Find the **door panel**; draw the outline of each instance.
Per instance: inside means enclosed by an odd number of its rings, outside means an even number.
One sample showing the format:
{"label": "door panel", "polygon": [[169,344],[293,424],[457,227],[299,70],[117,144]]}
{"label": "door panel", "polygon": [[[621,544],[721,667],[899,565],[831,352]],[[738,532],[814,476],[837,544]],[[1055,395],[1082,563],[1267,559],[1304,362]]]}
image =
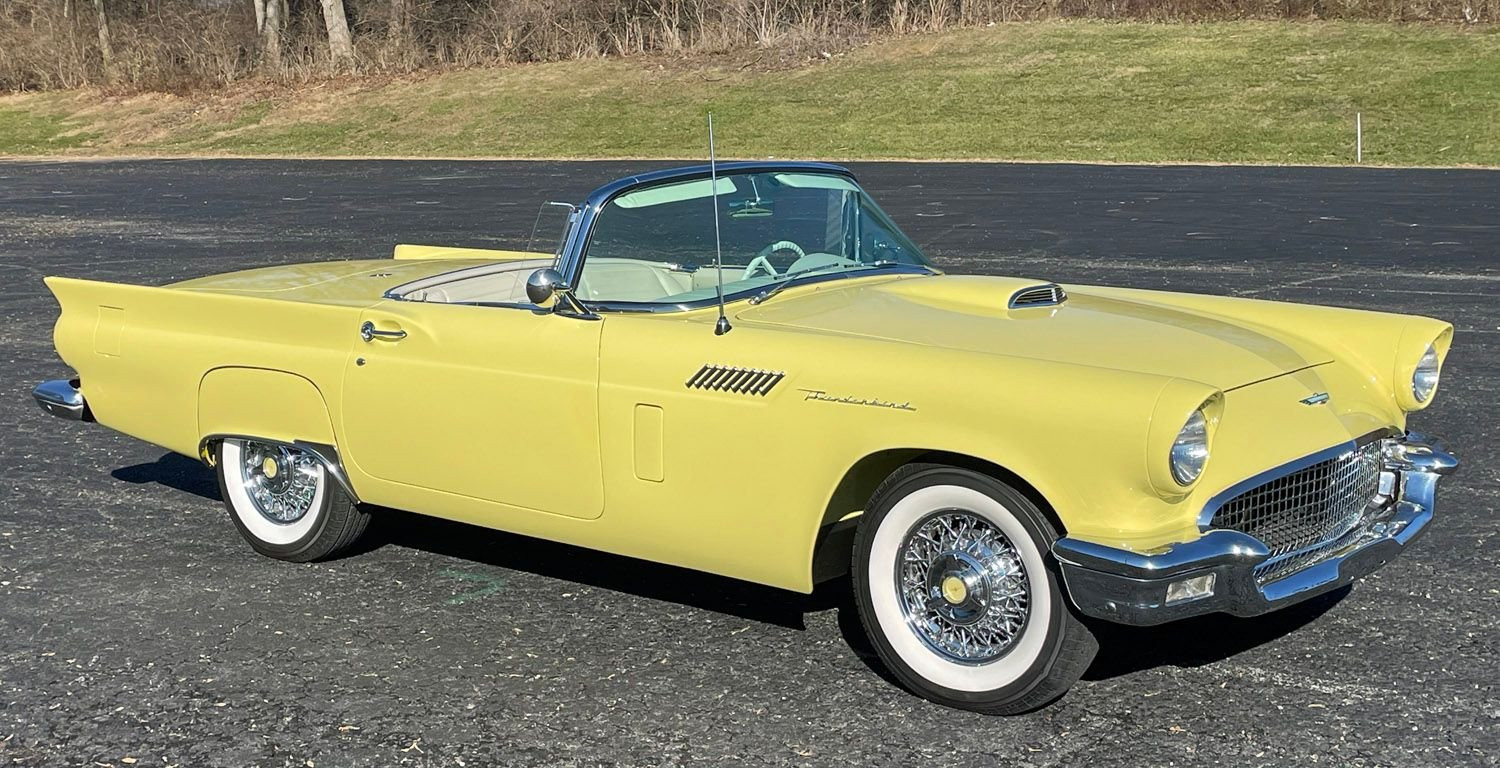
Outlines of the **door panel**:
{"label": "door panel", "polygon": [[[819,364],[812,346],[787,344],[788,332],[741,323],[723,337],[713,334],[713,313],[690,315],[621,313],[608,316],[601,350],[600,427],[608,501],[607,525],[616,532],[618,552],[800,590],[809,577],[810,543],[837,475],[824,465],[850,466],[841,439],[858,439],[858,432],[818,417],[856,414],[803,402],[800,378]],[[764,393],[687,386],[706,364],[783,372],[786,377]]]}
{"label": "door panel", "polygon": [[382,480],[576,518],[596,518],[602,513],[603,499],[597,411],[598,359],[602,322],[581,320],[519,308],[466,306],[387,300],[366,311],[360,321],[373,324],[374,336],[363,342],[356,327],[349,330],[355,346],[345,374],[343,408],[346,454],[361,472]]}

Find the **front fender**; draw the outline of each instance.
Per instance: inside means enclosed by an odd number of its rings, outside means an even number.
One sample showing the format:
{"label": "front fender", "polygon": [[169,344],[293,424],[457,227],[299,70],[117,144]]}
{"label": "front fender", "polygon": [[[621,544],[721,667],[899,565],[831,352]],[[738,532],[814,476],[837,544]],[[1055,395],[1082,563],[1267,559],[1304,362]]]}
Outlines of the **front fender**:
{"label": "front fender", "polygon": [[[858,382],[828,384],[827,392],[899,393],[915,410],[894,415],[882,409],[810,404],[806,408],[837,408],[825,433],[839,436],[824,445],[850,448],[830,470],[824,515],[810,523],[808,556],[813,559],[833,524],[861,513],[876,485],[898,465],[925,457],[1002,470],[1041,495],[1069,534],[1145,550],[1196,535],[1195,516],[1181,491],[1163,495],[1154,487],[1147,463],[1153,423],[1164,399],[1177,406],[1183,381],[1160,376],[1037,360],[975,355],[957,356],[943,349],[904,350],[903,364],[874,372],[864,367]],[[1191,409],[1214,391],[1202,384],[1192,387]],[[1185,417],[1171,411],[1174,431]]]}

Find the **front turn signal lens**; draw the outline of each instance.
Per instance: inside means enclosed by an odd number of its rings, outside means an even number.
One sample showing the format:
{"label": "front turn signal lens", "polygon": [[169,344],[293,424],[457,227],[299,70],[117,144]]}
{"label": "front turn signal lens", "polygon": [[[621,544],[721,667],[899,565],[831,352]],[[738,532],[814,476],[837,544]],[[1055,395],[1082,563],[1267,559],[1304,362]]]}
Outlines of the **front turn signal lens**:
{"label": "front turn signal lens", "polygon": [[1170,605],[1212,596],[1216,585],[1216,573],[1210,573],[1173,582],[1168,585],[1165,603]]}

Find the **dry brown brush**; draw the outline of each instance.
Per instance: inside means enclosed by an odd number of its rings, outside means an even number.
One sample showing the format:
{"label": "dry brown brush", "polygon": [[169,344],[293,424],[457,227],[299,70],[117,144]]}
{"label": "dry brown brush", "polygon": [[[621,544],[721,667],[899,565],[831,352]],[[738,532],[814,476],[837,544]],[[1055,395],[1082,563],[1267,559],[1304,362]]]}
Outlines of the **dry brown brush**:
{"label": "dry brown brush", "polygon": [[[697,53],[762,48],[787,61],[850,45],[874,33],[908,33],[998,22],[1055,18],[1085,18],[1190,21],[1232,19],[1354,19],[1488,23],[1500,18],[1500,0],[0,0],[0,92],[106,85],[125,90],[182,90],[208,87],[249,78],[295,81],[321,77],[346,69],[372,73],[645,53]],[[353,38],[353,56],[331,54],[324,5],[342,6]]]}

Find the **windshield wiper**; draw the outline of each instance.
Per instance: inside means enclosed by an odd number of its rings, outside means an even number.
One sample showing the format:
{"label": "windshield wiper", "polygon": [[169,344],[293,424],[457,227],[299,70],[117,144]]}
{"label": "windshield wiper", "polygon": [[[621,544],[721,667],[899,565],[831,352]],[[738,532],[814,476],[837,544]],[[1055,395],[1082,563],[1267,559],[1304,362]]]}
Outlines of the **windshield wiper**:
{"label": "windshield wiper", "polygon": [[848,271],[864,271],[882,269],[893,267],[909,266],[893,260],[884,260],[866,264],[852,265],[837,263],[833,263],[821,265],[783,274],[777,284],[766,289],[750,298],[749,303],[755,305],[762,303],[793,284],[799,277],[818,272],[827,271],[836,267],[842,268]]}

